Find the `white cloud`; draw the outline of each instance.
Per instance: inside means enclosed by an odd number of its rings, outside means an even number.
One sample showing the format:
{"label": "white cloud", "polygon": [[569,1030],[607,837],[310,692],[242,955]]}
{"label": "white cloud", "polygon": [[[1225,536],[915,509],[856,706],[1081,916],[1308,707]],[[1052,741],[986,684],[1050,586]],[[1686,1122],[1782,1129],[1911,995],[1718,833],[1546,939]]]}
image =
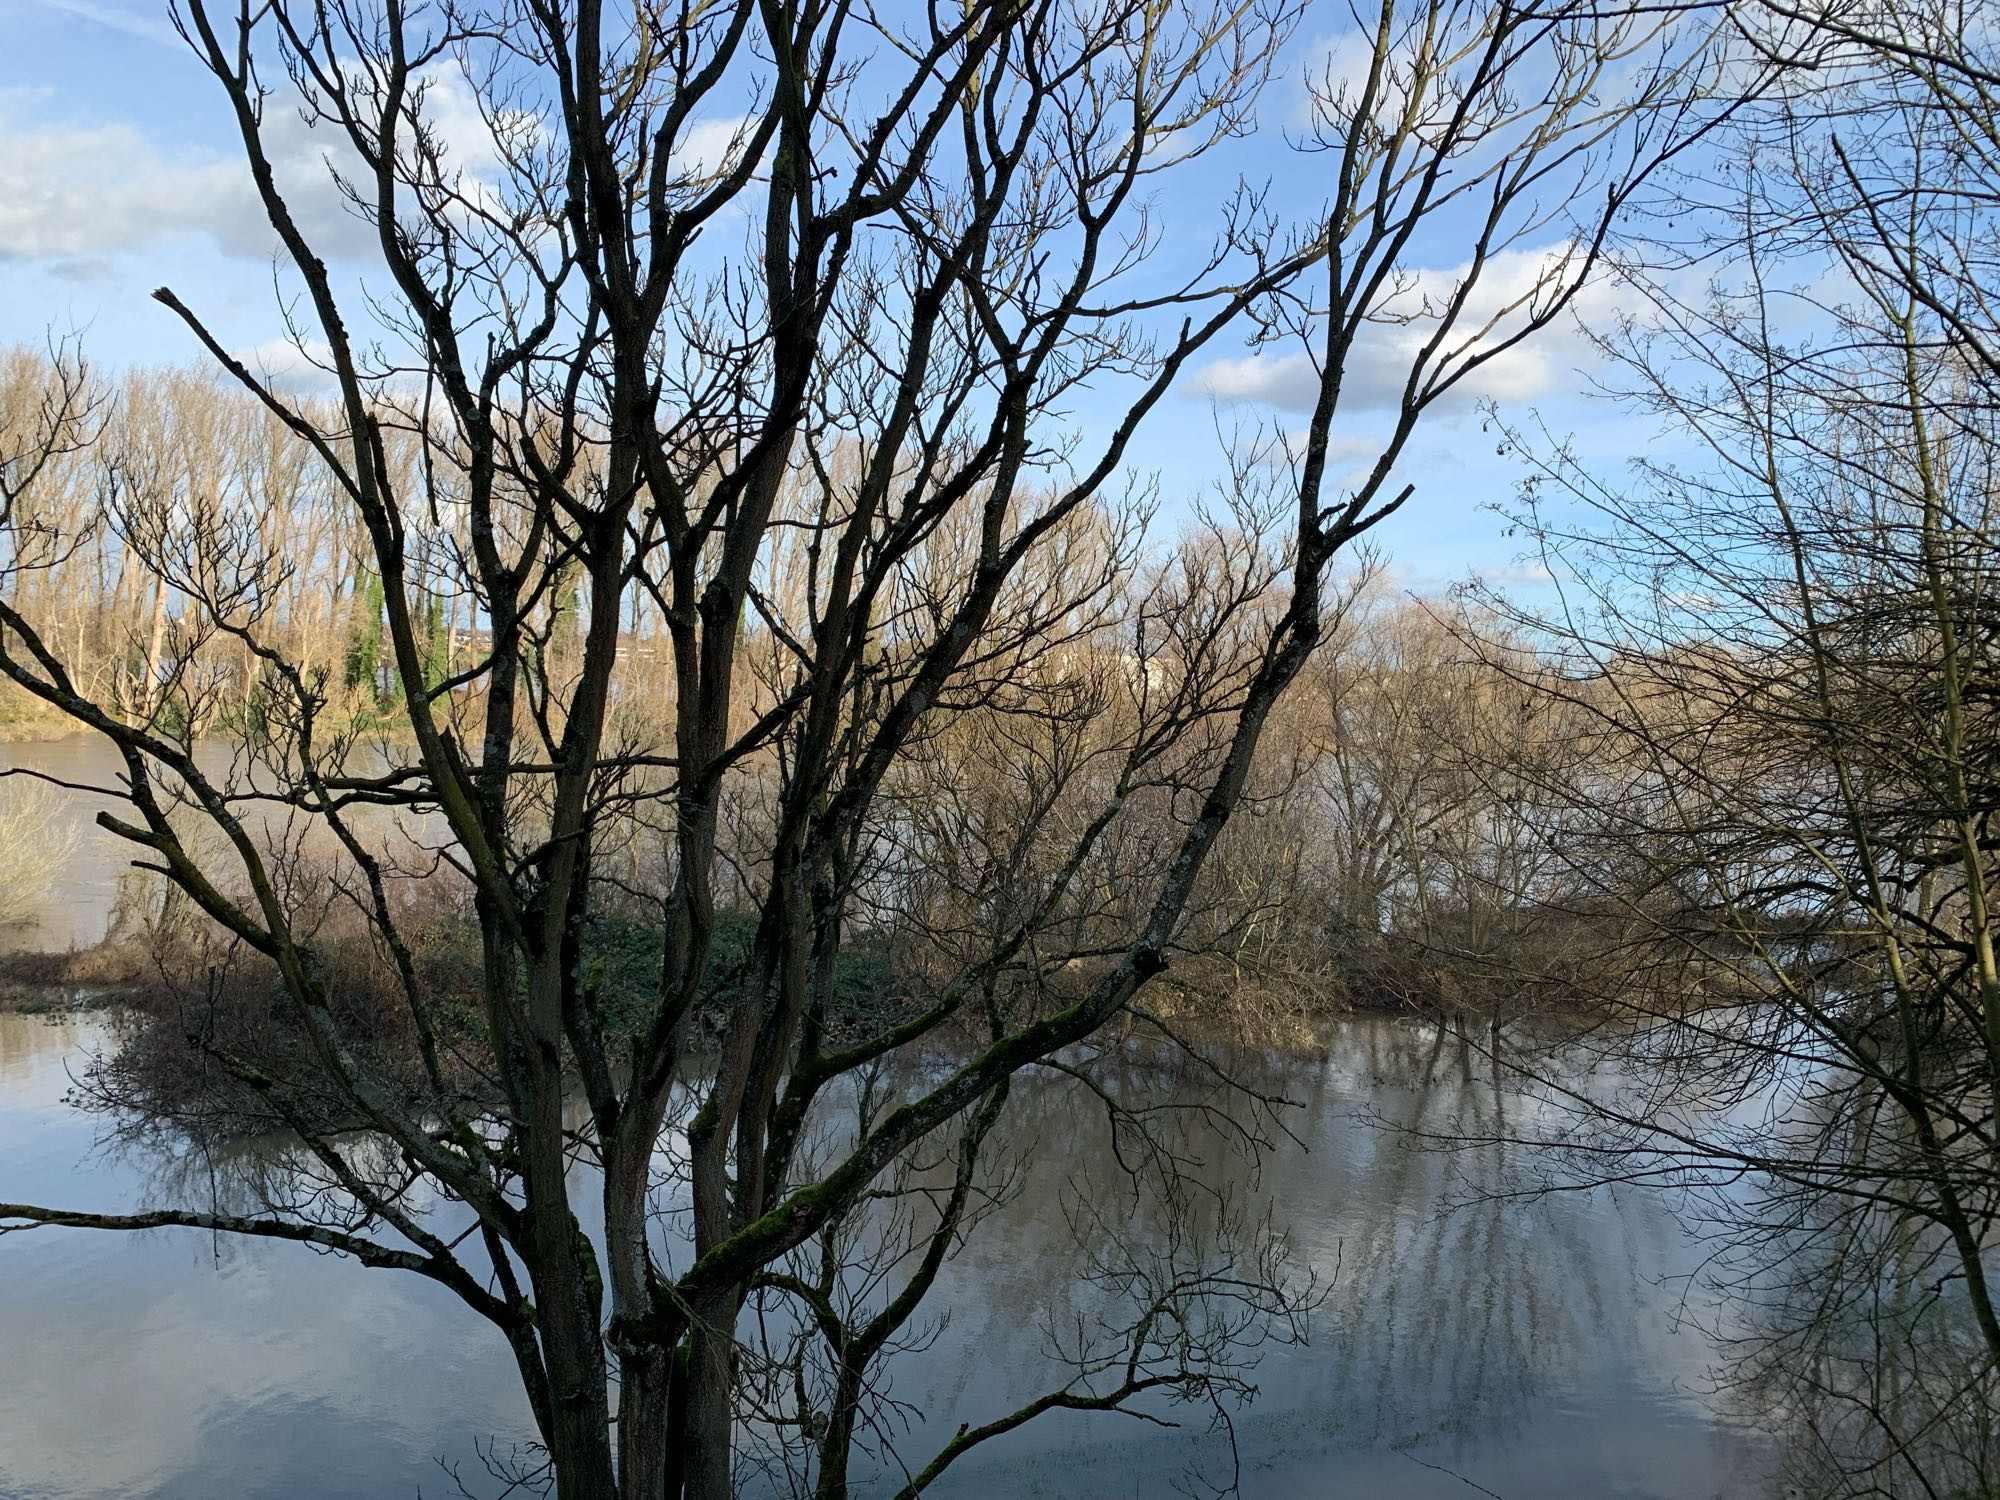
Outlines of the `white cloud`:
{"label": "white cloud", "polygon": [[[1374,36],[1351,29],[1336,36],[1315,38],[1308,50],[1307,86],[1301,89],[1293,111],[1293,124],[1322,125],[1330,109],[1336,120],[1357,109],[1378,54]],[[1377,84],[1377,95],[1370,117],[1384,122],[1399,119],[1408,106],[1415,75],[1413,50],[1407,37],[1391,40]]]}
{"label": "white cloud", "polygon": [[[72,276],[112,258],[143,252],[178,237],[206,237],[228,255],[267,262],[279,248],[243,158],[234,150],[171,144],[127,121],[106,120],[85,125],[43,122],[47,90],[0,88],[0,259],[40,261]],[[335,177],[336,167],[352,180],[357,163],[340,132],[304,120],[296,96],[281,94],[267,102],[262,140],[289,208],[315,252],[328,261],[371,257],[377,231],[349,204]],[[503,200],[508,151],[495,130],[518,147],[543,128],[533,114],[508,112],[491,121],[469,83],[455,67],[439,63],[422,76],[424,118],[446,150],[446,170],[459,172],[459,191],[475,208],[497,209]],[[676,153],[677,164],[698,181],[722,171],[740,150],[747,130],[745,118],[694,121]],[[35,0],[39,4],[117,26],[158,27],[100,0]]]}
{"label": "white cloud", "polygon": [[694,121],[685,131],[674,153],[674,164],[697,181],[711,179],[720,175],[737,160],[748,136],[749,116]]}
{"label": "white cloud", "polygon": [[1476,565],[1470,570],[1473,577],[1483,584],[1499,589],[1539,587],[1554,581],[1554,576],[1546,562],[1531,558],[1507,564],[1483,566]]}
{"label": "white cloud", "polygon": [[318,339],[295,340],[290,338],[277,338],[255,346],[231,351],[249,370],[277,389],[301,395],[318,394],[332,389],[335,382],[330,366],[332,356],[330,346]]}
{"label": "white cloud", "polygon": [[12,258],[44,259],[112,253],[140,248],[165,234],[208,228],[216,218],[216,208],[235,192],[234,173],[221,162],[161,153],[146,136],[129,125],[23,128],[8,116],[0,119],[0,254]]}
{"label": "white cloud", "polygon": [[[1340,407],[1352,412],[1396,407],[1419,351],[1436,332],[1439,313],[1472,271],[1468,262],[1451,268],[1412,270],[1395,296],[1386,300],[1348,354]],[[1611,316],[1616,296],[1606,278],[1587,285],[1563,315],[1519,344],[1474,369],[1445,400],[1461,410],[1481,400],[1526,401],[1579,385],[1574,372],[1591,364],[1593,351],[1578,325]],[[1544,276],[1557,271],[1571,247],[1561,244],[1536,250],[1509,250],[1490,257],[1444,347],[1455,351],[1481,333],[1469,352],[1492,347],[1522,326],[1528,314],[1524,303]],[[1318,395],[1318,377],[1312,356],[1302,349],[1279,355],[1260,354],[1216,361],[1195,374],[1194,390],[1226,401],[1265,404],[1289,411],[1310,411]]]}
{"label": "white cloud", "polygon": [[[136,253],[176,236],[205,235],[228,255],[268,261],[278,243],[243,159],[235,153],[166,145],[127,122],[83,126],[34,124],[30,94],[0,92],[0,258],[58,261]],[[374,227],[357,215],[334,179],[335,163],[347,170],[355,160],[333,128],[315,128],[300,115],[296,98],[280,96],[266,106],[263,142],[288,207],[317,255],[336,260],[368,255],[376,237]],[[454,71],[440,67],[425,78],[424,115],[446,147],[451,164],[465,173],[465,192],[476,202],[491,194],[491,181],[502,172],[501,150],[467,83]]]}
{"label": "white cloud", "polygon": [[[121,255],[146,249],[176,236],[207,235],[227,254],[268,260],[277,244],[248,172],[239,158],[195,149],[165,147],[131,124],[118,122],[89,126],[27,124],[14,109],[0,108],[0,258],[52,261]],[[291,210],[319,254],[335,258],[352,254],[372,237],[372,231],[349,212],[326,165],[322,140],[293,111],[274,105],[267,116],[266,145]]]}
{"label": "white cloud", "polygon": [[[1325,455],[1329,482],[1337,489],[1354,489],[1366,478],[1383,451],[1384,443],[1380,436],[1348,433],[1329,433]],[[1295,464],[1303,459],[1306,449],[1307,434],[1302,430],[1261,434],[1251,454],[1258,463],[1283,467]]]}
{"label": "white cloud", "polygon": [[[501,148],[494,131],[470,85],[456,68],[435,65],[420,77],[423,93],[422,116],[443,144],[452,166],[482,181],[494,177],[501,167]],[[511,128],[524,117],[508,114],[502,128]]]}

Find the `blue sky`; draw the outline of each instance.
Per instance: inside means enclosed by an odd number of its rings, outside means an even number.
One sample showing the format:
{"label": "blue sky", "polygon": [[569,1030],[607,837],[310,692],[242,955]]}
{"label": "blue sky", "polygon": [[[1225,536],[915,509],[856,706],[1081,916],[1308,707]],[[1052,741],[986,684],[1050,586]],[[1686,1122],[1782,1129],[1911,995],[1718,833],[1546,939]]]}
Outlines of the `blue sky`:
{"label": "blue sky", "polygon": [[[164,7],[107,0],[0,0],[6,48],[0,59],[0,342],[45,343],[52,333],[79,332],[89,355],[102,367],[199,359],[190,334],[148,294],[168,284],[209,322],[226,345],[282,369],[290,358],[267,232],[240,163],[222,94],[171,30]],[[1509,499],[1521,469],[1498,452],[1498,435],[1484,431],[1472,395],[1491,397],[1511,420],[1536,413],[1598,466],[1623,464],[1641,427],[1586,394],[1587,345],[1568,321],[1485,372],[1479,389],[1432,413],[1404,468],[1418,496],[1377,538],[1405,585],[1429,591],[1474,573],[1500,583],[1532,577],[1489,505]],[[1242,421],[1298,422],[1305,389],[1297,368],[1222,345],[1155,413],[1135,450],[1135,462],[1175,483],[1218,470],[1216,427]],[[1296,170],[1278,132],[1300,108],[1300,63],[1341,42],[1315,15],[1298,41],[1293,65],[1266,96],[1259,138],[1234,148],[1234,166],[1255,171],[1260,158]],[[338,268],[350,246],[349,274],[360,273],[364,234],[322,193],[303,215]],[[1465,250],[1442,239],[1421,250],[1425,270],[1446,277]],[[1586,293],[1584,315],[1608,311],[1609,289]],[[289,144],[302,164],[317,151],[298,127]],[[273,101],[273,127],[285,130],[282,102]],[[1344,7],[1327,6],[1329,24],[1345,16]],[[1359,432],[1352,441],[1358,458],[1368,450]]]}

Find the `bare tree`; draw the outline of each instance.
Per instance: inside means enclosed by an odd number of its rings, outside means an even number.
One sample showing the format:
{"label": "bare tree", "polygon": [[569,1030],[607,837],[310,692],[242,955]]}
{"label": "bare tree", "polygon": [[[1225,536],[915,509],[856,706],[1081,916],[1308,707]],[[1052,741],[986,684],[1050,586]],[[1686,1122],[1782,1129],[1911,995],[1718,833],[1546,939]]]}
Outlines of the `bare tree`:
{"label": "bare tree", "polygon": [[[360,562],[345,603],[397,731],[370,759],[352,728],[327,723],[325,678],[273,642],[290,560],[237,496],[128,538],[181,604],[188,637],[158,660],[162,699],[135,721],[88,695],[21,606],[22,551],[0,608],[0,665],[12,681],[117,746],[128,812],[103,819],[274,974],[316,1066],[306,1081],[213,1046],[221,1065],[299,1135],[327,1191],[270,1213],[80,1214],[10,1203],[13,1225],[188,1226],[310,1242],[442,1282],[507,1336],[563,1495],[724,1497],[757,1363],[738,1332],[750,1297],[791,1293],[849,1374],[884,1352],[966,1219],[984,1145],[1022,1069],[1052,1066],[1135,1003],[1163,968],[1276,705],[1323,637],[1331,560],[1409,499],[1398,468],[1422,417],[1473,373],[1564,312],[1637,183],[1721,115],[1709,38],[1685,17],[1571,5],[1431,2],[1357,14],[1361,70],[1315,77],[1299,163],[1316,171],[1303,211],[1252,185],[1228,196],[1200,253],[1162,222],[1157,197],[1247,128],[1299,8],[1287,1],[1018,0],[887,14],[843,2],[477,9],[185,3],[179,25],[231,105],[248,166],[339,394],[327,410],[298,404],[239,362],[170,289],[157,296],[332,476],[333,531]],[[1232,470],[1209,531],[1156,573],[1125,538],[1119,480],[1142,422],[1204,348],[1241,329],[1309,359],[1315,395],[1304,431]],[[971,858],[956,946],[933,945],[911,994],[848,1006],[841,964],[944,856],[902,800],[967,713],[991,705],[1017,741],[986,778],[945,778],[991,846]],[[1293,1306],[1255,1244],[1121,1285],[1136,1307],[1120,1376],[1045,1402],[1116,1407],[1236,1336],[1218,1298],[1282,1320]],[[479,940],[477,1010],[447,1027],[398,904],[401,873],[361,820],[382,809],[442,825],[432,856],[468,888]],[[959,1163],[873,1313],[822,1320],[824,1293],[786,1260],[939,1155]],[[267,111],[296,103],[325,140],[381,261],[363,316],[309,240],[269,154]],[[423,1086],[386,1074],[343,1018],[325,918],[356,911],[400,989]],[[232,778],[209,773],[193,751],[202,640],[226,640],[259,663],[265,710]],[[1344,488],[1327,465],[1355,349],[1386,325],[1399,366],[1378,461]],[[637,1013],[607,1007],[594,924],[622,899],[652,900],[664,935]],[[829,1136],[872,1068],[950,1038],[948,1058]],[[440,675],[427,658],[429,597],[471,598],[469,639]],[[469,166],[430,104],[445,89],[475,103],[494,172]],[[657,612],[659,673],[620,670],[639,608]],[[913,1493],[972,1443],[1008,1431],[1031,1410],[968,1431],[910,1479]],[[1537,252],[1525,286],[1483,297],[1496,256]],[[642,682],[669,730],[643,744],[622,707]],[[228,869],[196,856],[180,830],[190,815],[222,833]],[[1130,868],[1103,863],[1144,809],[1154,841]],[[1114,417],[1085,427],[1064,418],[1086,390],[1115,392]],[[417,1211],[420,1184],[463,1206],[463,1234]],[[650,838],[653,888],[617,877],[613,860]],[[865,1379],[842,1385],[828,1433],[851,1432]],[[1432,287],[1413,268],[1441,241],[1461,267]],[[330,1095],[374,1145],[357,1150],[317,1106]],[[1037,673],[1058,710],[1005,711]],[[338,847],[330,874],[303,859],[308,826]],[[842,1493],[845,1456],[821,1448],[821,1492]],[[576,1160],[589,1160],[598,1215],[579,1211]],[[1073,738],[1105,706],[1114,720],[1086,753]]]}
{"label": "bare tree", "polygon": [[[1801,1477],[1823,1493],[1932,1495],[1990,1490],[1999,1459],[1990,1418],[2000,1367],[1993,1256],[2000,1201],[2000,991],[1994,966],[1995,812],[1995,362],[1987,266],[1997,155],[1982,40],[1943,10],[1852,7],[1804,18],[1776,6],[1765,39],[1808,32],[1822,65],[1776,96],[1713,175],[1690,180],[1678,200],[1704,257],[1726,244],[1738,262],[1693,296],[1685,273],[1633,279],[1652,309],[1604,337],[1622,392],[1667,419],[1678,453],[1639,461],[1629,483],[1590,473],[1554,445],[1530,443],[1529,517],[1560,581],[1562,604],[1538,626],[1568,653],[1568,676],[1548,686],[1601,727],[1601,751],[1569,792],[1580,811],[1565,858],[1678,962],[1671,987],[1632,987],[1613,1002],[1643,1024],[1617,1042],[1640,1068],[1613,1100],[1579,1096],[1583,1174],[1665,1182],[1698,1192],[1720,1237],[1711,1269],[1760,1315],[1743,1348],[1752,1390],[1798,1422]],[[1581,500],[1592,522],[1561,519],[1562,502]]]}

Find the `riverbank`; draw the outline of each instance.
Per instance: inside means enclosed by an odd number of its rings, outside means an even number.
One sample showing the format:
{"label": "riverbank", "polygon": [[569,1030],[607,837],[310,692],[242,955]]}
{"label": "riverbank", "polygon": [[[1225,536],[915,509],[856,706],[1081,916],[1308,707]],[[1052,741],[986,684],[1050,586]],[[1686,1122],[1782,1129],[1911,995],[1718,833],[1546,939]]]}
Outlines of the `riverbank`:
{"label": "riverbank", "polygon": [[54,742],[85,732],[75,720],[43,705],[39,701],[17,693],[0,696],[0,743],[10,744]]}
{"label": "riverbank", "polygon": [[[9,683],[0,682],[0,745],[40,745],[96,736],[90,727]],[[348,696],[323,706],[318,728],[321,735],[334,736],[358,728],[365,734],[393,745],[415,745],[414,735],[404,723],[384,719],[365,700]],[[246,727],[241,714],[223,714],[201,722],[197,739],[235,746],[246,739]]]}
{"label": "riverbank", "polygon": [[[1506,974],[1496,967],[1454,966],[1412,954],[1395,964],[1369,953],[1342,971],[1310,975],[1271,972],[1212,954],[1183,954],[1145,989],[1140,1010],[1166,1025],[1222,1033],[1263,1046],[1310,1048],[1320,1025],[1347,1017],[1405,1017],[1461,1023],[1542,1016],[1578,1020],[1612,1009],[1603,985],[1588,993],[1564,977]],[[35,1014],[119,1008],[145,1013],[179,1010],[184,997],[201,989],[210,1008],[268,1007],[275,977],[263,960],[238,950],[221,963],[208,935],[187,927],[173,937],[145,933],[62,950],[0,951],[0,1012]],[[628,918],[597,918],[581,955],[597,1007],[623,1031],[637,1027],[649,1012],[665,934],[650,924]],[[833,1032],[872,1030],[931,1003],[935,988],[880,946],[860,941],[838,960],[826,1022]],[[439,913],[420,925],[415,946],[421,992],[452,1030],[474,1025],[480,1003],[477,930],[460,915]],[[408,1005],[397,976],[374,950],[365,930],[332,932],[322,942],[330,962],[343,976],[340,1002],[364,1031],[405,1030]],[[695,1008],[696,1021],[718,1020],[734,1000],[754,934],[754,921],[740,912],[721,918],[710,980]],[[1088,983],[1089,973],[1070,974],[1072,984]]]}
{"label": "riverbank", "polygon": [[149,983],[158,983],[161,978],[142,948],[134,944],[107,943],[80,950],[0,953],[0,1013],[35,1015],[86,1014],[132,1006],[142,999]]}

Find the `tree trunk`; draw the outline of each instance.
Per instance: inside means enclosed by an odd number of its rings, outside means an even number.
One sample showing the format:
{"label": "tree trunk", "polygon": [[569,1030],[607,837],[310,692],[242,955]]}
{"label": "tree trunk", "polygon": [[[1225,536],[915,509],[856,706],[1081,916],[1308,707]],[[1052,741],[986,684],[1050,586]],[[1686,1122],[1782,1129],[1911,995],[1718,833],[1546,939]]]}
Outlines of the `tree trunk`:
{"label": "tree trunk", "polygon": [[150,723],[155,710],[166,617],[166,583],[164,577],[157,577],[154,585],[149,636],[143,667],[143,678],[139,686],[137,717],[141,724]]}
{"label": "tree trunk", "polygon": [[740,1299],[733,1293],[706,1300],[694,1308],[695,1326],[690,1335],[688,1406],[681,1438],[685,1446],[683,1500],[732,1500],[735,1349],[734,1331]]}

